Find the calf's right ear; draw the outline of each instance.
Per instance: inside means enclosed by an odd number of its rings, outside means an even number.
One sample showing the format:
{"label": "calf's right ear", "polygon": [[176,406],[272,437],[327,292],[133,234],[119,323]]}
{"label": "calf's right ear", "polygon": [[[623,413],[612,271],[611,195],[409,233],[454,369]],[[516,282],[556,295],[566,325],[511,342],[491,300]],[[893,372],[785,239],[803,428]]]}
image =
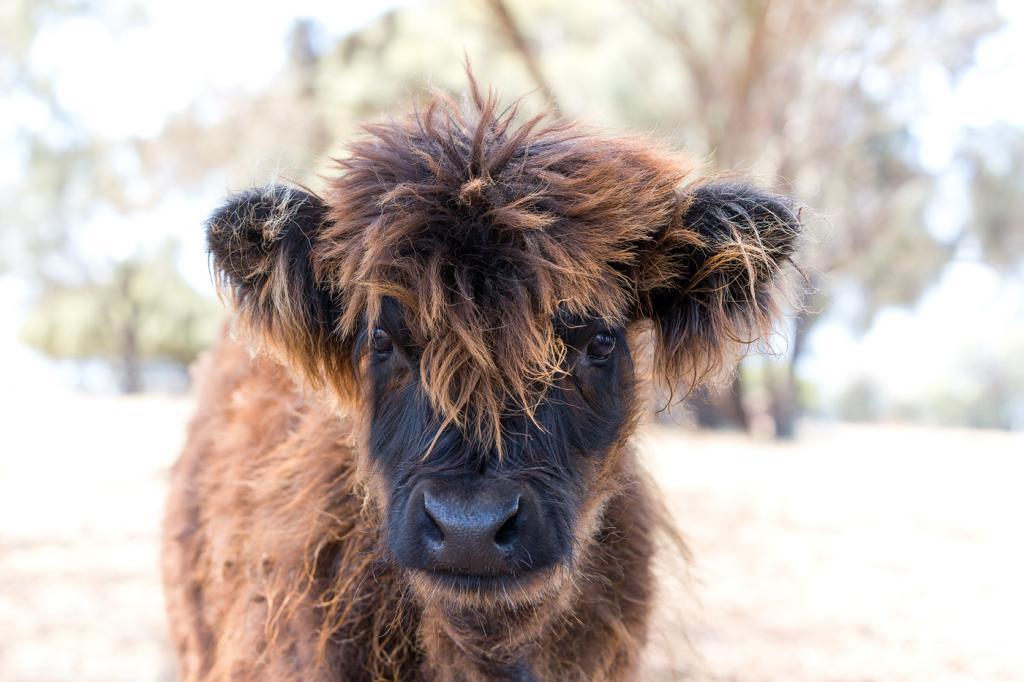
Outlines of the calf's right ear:
{"label": "calf's right ear", "polygon": [[219,291],[234,307],[236,324],[258,348],[264,349],[306,375],[315,386],[342,373],[340,343],[333,330],[339,311],[327,288],[318,281],[313,262],[314,248],[329,221],[327,207],[319,197],[307,191],[282,185],[271,185],[237,193],[212,214],[206,223],[207,242]]}

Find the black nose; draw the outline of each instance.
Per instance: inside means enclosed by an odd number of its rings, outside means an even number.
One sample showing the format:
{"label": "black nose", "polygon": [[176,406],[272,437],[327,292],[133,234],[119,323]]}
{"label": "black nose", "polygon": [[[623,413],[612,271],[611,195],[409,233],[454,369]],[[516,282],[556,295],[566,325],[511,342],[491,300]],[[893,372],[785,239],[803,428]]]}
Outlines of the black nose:
{"label": "black nose", "polygon": [[531,515],[531,497],[528,491],[513,484],[498,482],[477,482],[473,484],[457,484],[441,481],[428,481],[422,487],[422,495],[413,497],[414,505],[419,497],[423,506],[412,515],[417,516],[426,563],[431,569],[462,573],[488,575],[511,573],[517,566],[517,560]]}

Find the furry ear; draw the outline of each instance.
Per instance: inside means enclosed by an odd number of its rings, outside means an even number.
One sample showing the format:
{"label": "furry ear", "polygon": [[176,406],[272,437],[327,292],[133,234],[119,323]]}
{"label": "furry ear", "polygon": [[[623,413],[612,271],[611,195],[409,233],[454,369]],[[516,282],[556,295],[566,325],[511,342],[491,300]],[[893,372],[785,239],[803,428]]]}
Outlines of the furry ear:
{"label": "furry ear", "polygon": [[219,290],[233,305],[236,315],[236,324],[249,334],[251,342],[301,371],[315,386],[341,376],[342,353],[332,329],[340,311],[327,290],[317,279],[312,258],[314,245],[328,222],[327,207],[320,198],[309,192],[281,185],[270,185],[236,194],[212,214],[206,223],[207,241]]}
{"label": "furry ear", "polygon": [[792,258],[801,228],[799,213],[791,200],[761,191],[749,184],[729,181],[708,183],[683,190],[671,224],[656,237],[637,281],[642,315],[653,321],[655,341],[655,362],[671,387],[685,381],[691,389],[722,368],[724,362],[738,346],[754,342],[768,332],[778,311],[778,281],[781,270]]}

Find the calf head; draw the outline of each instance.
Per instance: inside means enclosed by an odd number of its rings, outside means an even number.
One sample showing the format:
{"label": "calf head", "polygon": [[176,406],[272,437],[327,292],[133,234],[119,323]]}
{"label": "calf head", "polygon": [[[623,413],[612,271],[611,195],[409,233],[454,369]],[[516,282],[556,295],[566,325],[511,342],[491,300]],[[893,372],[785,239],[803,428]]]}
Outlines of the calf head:
{"label": "calf head", "polygon": [[306,385],[330,395],[341,410],[358,414],[361,468],[388,552],[424,605],[448,608],[529,605],[560,595],[584,567],[608,501],[632,482],[625,445],[640,412],[634,358],[638,344],[651,337],[654,368],[668,384],[692,386],[721,364],[734,346],[754,339],[772,323],[776,275],[793,253],[799,220],[790,202],[740,182],[696,181],[684,161],[641,141],[609,137],[537,119],[516,125],[513,112],[497,113],[493,99],[475,95],[465,108],[438,96],[426,109],[398,121],[371,126],[349,149],[321,197],[295,187],[271,186],[234,195],[207,223],[215,270],[248,336],[295,371]]}

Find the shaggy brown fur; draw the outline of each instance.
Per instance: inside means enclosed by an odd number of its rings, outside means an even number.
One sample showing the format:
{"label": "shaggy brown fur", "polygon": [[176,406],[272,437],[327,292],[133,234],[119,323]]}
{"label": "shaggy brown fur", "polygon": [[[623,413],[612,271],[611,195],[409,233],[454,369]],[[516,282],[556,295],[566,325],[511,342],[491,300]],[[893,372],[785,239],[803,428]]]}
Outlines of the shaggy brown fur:
{"label": "shaggy brown fur", "polygon": [[446,590],[394,565],[381,538],[388,488],[373,464],[367,433],[374,411],[366,395],[366,335],[373,329],[385,296],[400,302],[418,355],[419,384],[443,424],[501,455],[510,414],[531,416],[550,388],[571,383],[565,342],[553,331],[552,319],[563,314],[625,328],[634,346],[651,334],[656,366],[670,385],[694,385],[719,366],[736,344],[754,340],[769,326],[774,312],[776,275],[792,253],[799,224],[789,202],[738,183],[694,181],[688,164],[647,142],[596,135],[575,126],[534,119],[516,127],[513,110],[500,114],[475,88],[466,112],[441,95],[409,118],[372,126],[339,163],[322,199],[296,189],[273,187],[255,191],[214,215],[208,226],[214,264],[247,349],[226,338],[199,370],[199,407],[185,452],[174,470],[165,530],[164,571],[172,634],[185,680],[630,680],[644,642],[651,592],[650,559],[657,516],[628,442],[642,407],[635,390],[627,391],[629,418],[608,455],[585,472],[588,494],[576,522],[572,561],[524,580],[500,595]]}

